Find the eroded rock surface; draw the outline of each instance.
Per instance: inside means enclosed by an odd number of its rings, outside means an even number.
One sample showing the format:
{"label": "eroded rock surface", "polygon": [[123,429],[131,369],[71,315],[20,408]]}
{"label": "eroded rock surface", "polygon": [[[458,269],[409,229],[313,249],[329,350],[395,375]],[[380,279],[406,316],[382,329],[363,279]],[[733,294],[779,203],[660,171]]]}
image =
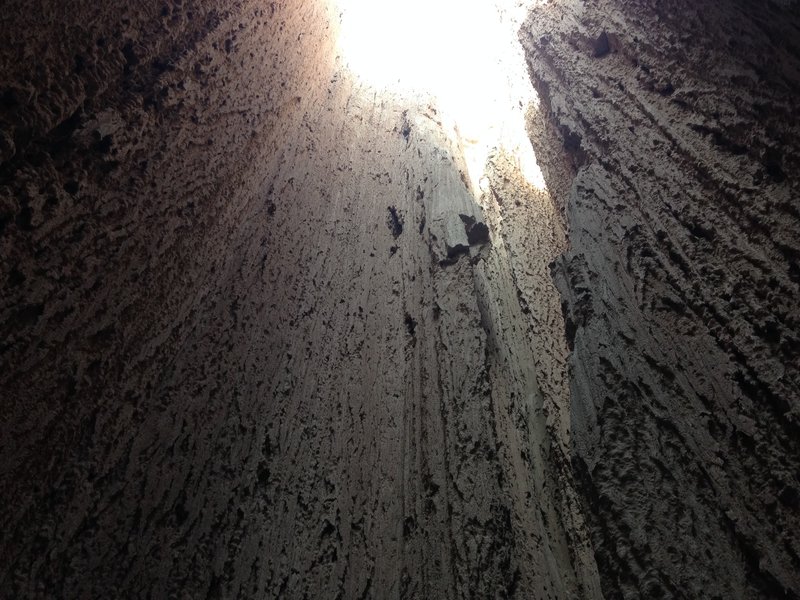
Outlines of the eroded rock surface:
{"label": "eroded rock surface", "polygon": [[800,80],[798,3],[700,2],[560,2],[536,9],[520,33],[544,110],[533,118],[537,151],[552,191],[565,208],[570,250],[553,267],[564,302],[570,348],[571,428],[574,457],[606,597],[743,598],[795,598],[800,592],[800,447],[800,314],[796,300],[800,291],[800,204],[797,102]]}
{"label": "eroded rock surface", "polygon": [[490,155],[477,190],[466,170],[464,145],[436,104],[383,94],[350,75],[336,55],[338,11],[321,0],[189,0],[108,7],[41,0],[5,3],[0,29],[8,41],[0,50],[0,454],[0,595],[11,597],[406,598],[792,597],[798,593],[798,313],[797,123],[797,49],[788,43],[797,27],[791,9],[683,5],[672,13],[654,4],[554,1],[535,11],[521,34],[543,103],[531,129],[550,192],[532,186],[514,156],[500,149]]}
{"label": "eroded rock surface", "polygon": [[3,233],[2,462],[0,581],[11,597],[274,597],[355,598],[566,597],[598,593],[599,581],[566,456],[566,353],[560,304],[547,265],[564,245],[560,222],[547,195],[526,187],[512,161],[496,156],[487,194],[471,190],[459,144],[433,105],[402,105],[351,78],[334,59],[335,16],[320,2],[244,2],[177,3],[116,13],[89,5],[14,7],[5,30],[19,32],[2,56],[4,90],[2,187]]}

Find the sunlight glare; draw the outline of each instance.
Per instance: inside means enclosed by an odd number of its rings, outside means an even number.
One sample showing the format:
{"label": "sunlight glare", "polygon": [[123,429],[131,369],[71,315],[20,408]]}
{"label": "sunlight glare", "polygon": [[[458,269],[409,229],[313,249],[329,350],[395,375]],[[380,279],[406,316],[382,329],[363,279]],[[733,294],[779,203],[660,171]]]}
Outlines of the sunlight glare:
{"label": "sunlight glare", "polygon": [[541,190],[545,183],[526,133],[524,114],[530,104],[538,105],[538,100],[530,82],[521,46],[516,33],[531,6],[539,0],[489,0],[485,1],[443,0],[333,0],[341,11],[340,55],[353,73],[374,88],[422,103],[432,99],[459,132],[474,189],[483,172],[487,157],[493,149],[503,149],[515,156],[526,179]]}

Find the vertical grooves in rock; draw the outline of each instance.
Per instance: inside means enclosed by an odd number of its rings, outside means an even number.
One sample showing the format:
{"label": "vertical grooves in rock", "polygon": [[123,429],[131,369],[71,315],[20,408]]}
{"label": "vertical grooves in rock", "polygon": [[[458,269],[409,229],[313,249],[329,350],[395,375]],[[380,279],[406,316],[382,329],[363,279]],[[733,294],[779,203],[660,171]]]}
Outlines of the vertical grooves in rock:
{"label": "vertical grooves in rock", "polygon": [[[587,6],[565,0],[535,10],[520,33],[543,109],[532,117],[535,144],[551,190],[564,204],[569,230],[569,249],[553,268],[564,304],[570,353],[572,453],[606,597],[796,597],[800,592],[797,531],[799,373],[797,369],[798,311],[792,300],[796,295],[797,185],[797,128],[792,99],[800,87],[796,49],[788,42],[798,30],[796,2],[757,7],[744,1],[710,5],[599,2]],[[568,160],[561,168],[552,159],[562,151]]]}
{"label": "vertical grooves in rock", "polygon": [[0,506],[0,586],[9,597],[376,598],[795,598],[800,593],[798,371],[800,269],[796,97],[800,75],[796,2],[665,3],[555,0],[536,8],[520,34],[542,102],[529,113],[531,134],[550,192],[528,183],[518,158],[499,147],[489,156],[479,190],[470,183],[466,148],[434,103],[373,90],[344,67],[335,42],[341,14],[322,0],[188,0],[105,8],[89,2],[9,1],[0,22],[0,242]]}

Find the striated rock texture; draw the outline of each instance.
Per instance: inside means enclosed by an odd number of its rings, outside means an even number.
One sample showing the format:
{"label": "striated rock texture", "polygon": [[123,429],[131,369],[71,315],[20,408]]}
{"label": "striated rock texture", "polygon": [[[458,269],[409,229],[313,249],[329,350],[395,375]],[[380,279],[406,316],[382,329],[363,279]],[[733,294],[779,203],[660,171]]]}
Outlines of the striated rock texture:
{"label": "striated rock texture", "polygon": [[0,179],[2,222],[2,399],[0,485],[0,588],[7,597],[552,598],[599,595],[599,579],[567,458],[566,348],[559,299],[547,266],[564,247],[563,229],[549,197],[526,184],[512,159],[499,152],[491,161],[485,193],[470,190],[459,141],[433,104],[402,103],[357,83],[335,60],[335,12],[320,1],[179,2],[103,10],[90,3],[10,5],[2,25],[13,41],[1,50],[3,152]]}
{"label": "striated rock texture", "polygon": [[796,7],[709,6],[557,1],[537,8],[521,34],[543,103],[530,128],[551,192],[527,183],[516,158],[499,148],[490,155],[478,190],[471,186],[461,139],[435,103],[379,93],[348,73],[337,56],[338,9],[322,0],[175,0],[104,8],[95,2],[8,1],[0,19],[0,278],[0,556],[0,596],[12,598],[435,598],[796,597],[798,588],[798,291],[797,88]]}
{"label": "striated rock texture", "polygon": [[[265,509],[254,490],[264,477],[258,469],[262,452],[271,452],[264,427],[269,416],[255,410],[269,399],[273,354],[259,352],[270,334],[268,297],[262,293],[268,254],[266,222],[274,222],[275,200],[266,190],[287,148],[331,73],[333,38],[325,29],[328,16],[320,2],[209,2],[137,3],[103,8],[96,3],[5,3],[2,20],[5,43],[0,54],[4,151],[0,175],[3,281],[0,386],[2,390],[0,584],[4,597],[164,597],[171,593],[189,597],[251,595],[277,584],[253,557],[274,542],[265,530],[255,542],[240,532]],[[248,321],[258,306],[260,321]]]}
{"label": "striated rock texture", "polygon": [[569,249],[552,267],[563,300],[570,353],[571,426],[573,461],[591,530],[603,591],[607,598],[796,598],[800,593],[800,227],[800,123],[797,116],[800,87],[800,6],[795,2],[651,2],[598,0],[590,2],[557,1],[534,11],[520,33],[544,109],[532,118],[535,145],[551,191],[567,216]]}

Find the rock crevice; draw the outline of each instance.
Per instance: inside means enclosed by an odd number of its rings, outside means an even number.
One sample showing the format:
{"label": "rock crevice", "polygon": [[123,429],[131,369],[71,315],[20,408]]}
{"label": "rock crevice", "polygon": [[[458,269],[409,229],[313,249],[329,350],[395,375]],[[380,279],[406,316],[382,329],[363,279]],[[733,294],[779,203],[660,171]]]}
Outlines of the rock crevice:
{"label": "rock crevice", "polygon": [[527,179],[514,153],[498,146],[488,155],[478,187],[470,180],[465,145],[432,101],[416,102],[372,88],[346,69],[336,44],[340,13],[323,0],[196,0],[109,8],[11,0],[0,25],[0,160],[0,505],[0,585],[8,597],[529,598],[792,598],[800,594],[798,547],[798,368],[800,267],[796,101],[800,56],[790,41],[798,26],[795,2],[713,4],[553,0],[535,8],[519,34],[541,102],[528,111],[529,132],[548,186],[543,191]]}

